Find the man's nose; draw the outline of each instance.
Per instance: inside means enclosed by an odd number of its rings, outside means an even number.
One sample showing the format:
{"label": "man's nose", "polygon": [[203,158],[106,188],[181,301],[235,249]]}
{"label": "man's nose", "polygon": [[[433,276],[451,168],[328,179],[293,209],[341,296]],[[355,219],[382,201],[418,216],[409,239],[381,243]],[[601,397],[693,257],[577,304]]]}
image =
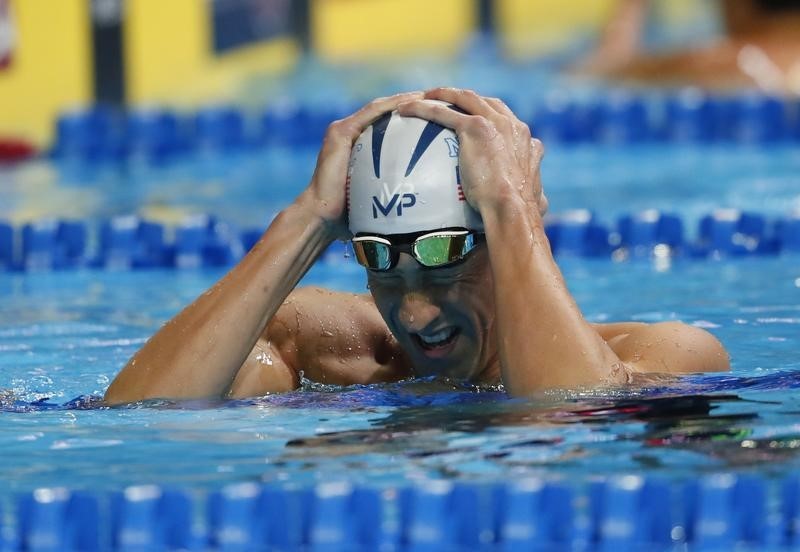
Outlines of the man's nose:
{"label": "man's nose", "polygon": [[399,321],[408,332],[418,332],[422,330],[437,318],[441,314],[441,309],[435,304],[425,294],[415,291],[410,291],[404,294],[399,307],[397,315]]}

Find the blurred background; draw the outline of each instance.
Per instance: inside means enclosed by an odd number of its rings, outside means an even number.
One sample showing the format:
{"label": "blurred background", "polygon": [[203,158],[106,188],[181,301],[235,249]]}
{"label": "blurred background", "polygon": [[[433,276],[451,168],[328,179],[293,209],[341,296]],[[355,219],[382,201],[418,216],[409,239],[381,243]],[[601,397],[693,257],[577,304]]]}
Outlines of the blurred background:
{"label": "blurred background", "polygon": [[[64,221],[81,220],[88,232],[89,251],[101,224],[120,224],[129,233],[130,215],[168,225],[189,224],[187,217],[210,216],[259,230],[308,183],[325,127],[377,96],[436,86],[466,87],[504,99],[547,145],[549,156],[543,168],[553,211],[589,207],[607,219],[631,210],[679,206],[689,225],[717,206],[780,214],[798,204],[795,155],[744,154],[736,148],[762,145],[794,147],[800,137],[797,95],[800,85],[800,25],[794,0],[569,0],[0,0],[0,223],[6,224],[6,263],[14,266],[36,240],[20,238],[15,228],[38,223],[46,244],[59,242]],[[771,164],[770,181],[754,203],[752,183],[763,182],[763,165]],[[725,166],[725,178],[707,172]]]}
{"label": "blurred background", "polygon": [[[61,486],[95,490],[148,482],[202,490],[240,481],[329,482],[337,474],[380,485],[407,484],[422,474],[464,482],[553,475],[576,484],[603,474],[684,475],[739,470],[773,476],[797,472],[800,297],[800,35],[797,0],[0,0],[0,409],[4,414],[0,440],[0,549],[9,550],[10,492]],[[575,397],[602,400],[601,408],[570,413],[550,408],[542,418],[495,403],[494,393],[422,392],[413,387],[333,389],[322,385],[230,409],[201,404],[105,410],[93,407],[119,369],[157,328],[243,257],[274,217],[309,181],[325,127],[375,97],[434,86],[468,87],[505,100],[547,146],[541,173],[552,211],[546,220],[550,245],[587,320],[683,321],[713,331],[729,348],[735,365],[732,374],[694,377],[653,391],[681,395],[678,402],[604,404],[628,395]],[[727,474],[725,486],[697,487],[712,508],[665,518],[665,547],[681,546],[694,527],[778,527],[796,540],[798,481],[789,478],[783,518],[760,487],[736,486]],[[366,290],[366,273],[337,241],[308,273],[304,282],[355,293]],[[567,506],[543,499],[559,528],[539,530],[561,535]],[[587,546],[586,500],[581,499],[580,546]],[[702,543],[735,543],[733,529]],[[55,509],[45,509],[41,521],[51,528]],[[619,500],[639,505],[630,487]]]}
{"label": "blurred background", "polygon": [[[0,0],[0,136],[7,142],[14,139],[42,149],[53,145],[56,117],[66,111],[101,104],[132,108],[157,105],[186,110],[221,101],[258,110],[273,102],[295,100],[336,104],[365,102],[375,95],[423,86],[467,83],[488,94],[515,88],[490,71],[500,62],[519,65],[517,73],[525,72],[525,62],[545,59],[553,63],[565,62],[588,53],[617,4],[611,0],[435,0],[169,0]],[[646,37],[651,42],[685,43],[688,37],[697,41],[718,31],[712,3],[674,0],[654,2]],[[536,89],[522,90],[519,95],[536,94]]]}

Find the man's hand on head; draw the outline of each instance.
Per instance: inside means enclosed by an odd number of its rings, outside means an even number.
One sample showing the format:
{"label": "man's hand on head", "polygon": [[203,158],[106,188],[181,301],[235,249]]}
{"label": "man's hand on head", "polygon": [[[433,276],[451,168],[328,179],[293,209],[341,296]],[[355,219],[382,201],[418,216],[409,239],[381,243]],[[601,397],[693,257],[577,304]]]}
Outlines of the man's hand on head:
{"label": "man's hand on head", "polygon": [[547,201],[542,190],[539,169],[544,150],[540,141],[532,138],[528,126],[517,118],[504,102],[496,98],[485,98],[472,91],[449,88],[438,88],[425,92],[425,99],[441,100],[459,107],[464,113],[451,109],[444,105],[425,102],[412,99],[401,104],[397,109],[401,115],[418,117],[436,122],[455,131],[459,138],[459,157],[464,190],[467,199],[478,212],[490,208],[501,210],[506,202],[524,201],[536,206],[533,211],[543,215],[547,208]]}
{"label": "man's hand on head", "polygon": [[351,115],[330,124],[326,132],[310,184],[297,201],[330,226],[334,226],[334,231],[341,240],[349,238],[346,221],[346,184],[348,165],[353,145],[363,130],[384,113],[394,110],[402,103],[423,98],[423,92],[409,92],[373,100]]}

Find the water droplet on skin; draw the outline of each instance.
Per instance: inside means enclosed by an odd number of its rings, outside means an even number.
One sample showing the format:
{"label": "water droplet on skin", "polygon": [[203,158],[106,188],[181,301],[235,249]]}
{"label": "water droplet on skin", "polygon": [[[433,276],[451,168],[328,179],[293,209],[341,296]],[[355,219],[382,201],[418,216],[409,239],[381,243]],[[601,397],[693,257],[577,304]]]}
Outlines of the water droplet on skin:
{"label": "water droplet on skin", "polygon": [[262,364],[273,366],[273,360],[269,352],[264,351],[260,351],[258,355],[256,356],[256,360]]}

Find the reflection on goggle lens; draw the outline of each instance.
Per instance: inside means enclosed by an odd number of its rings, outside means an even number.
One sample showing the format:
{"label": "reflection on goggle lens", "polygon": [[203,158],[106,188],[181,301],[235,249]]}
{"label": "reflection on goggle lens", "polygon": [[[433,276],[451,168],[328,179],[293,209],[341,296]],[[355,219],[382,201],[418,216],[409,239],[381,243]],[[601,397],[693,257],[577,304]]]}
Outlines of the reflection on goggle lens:
{"label": "reflection on goggle lens", "polygon": [[376,270],[387,270],[391,264],[391,245],[387,240],[385,244],[377,238],[371,240],[355,238],[353,241],[353,246],[357,261],[363,266]]}
{"label": "reflection on goggle lens", "polygon": [[353,238],[352,242],[357,261],[362,265],[372,270],[381,271],[389,270],[396,265],[400,251],[411,254],[422,266],[430,268],[443,266],[460,261],[477,245],[480,234],[465,230],[432,232],[418,236],[412,243],[393,243],[384,237],[376,236],[358,236]]}

